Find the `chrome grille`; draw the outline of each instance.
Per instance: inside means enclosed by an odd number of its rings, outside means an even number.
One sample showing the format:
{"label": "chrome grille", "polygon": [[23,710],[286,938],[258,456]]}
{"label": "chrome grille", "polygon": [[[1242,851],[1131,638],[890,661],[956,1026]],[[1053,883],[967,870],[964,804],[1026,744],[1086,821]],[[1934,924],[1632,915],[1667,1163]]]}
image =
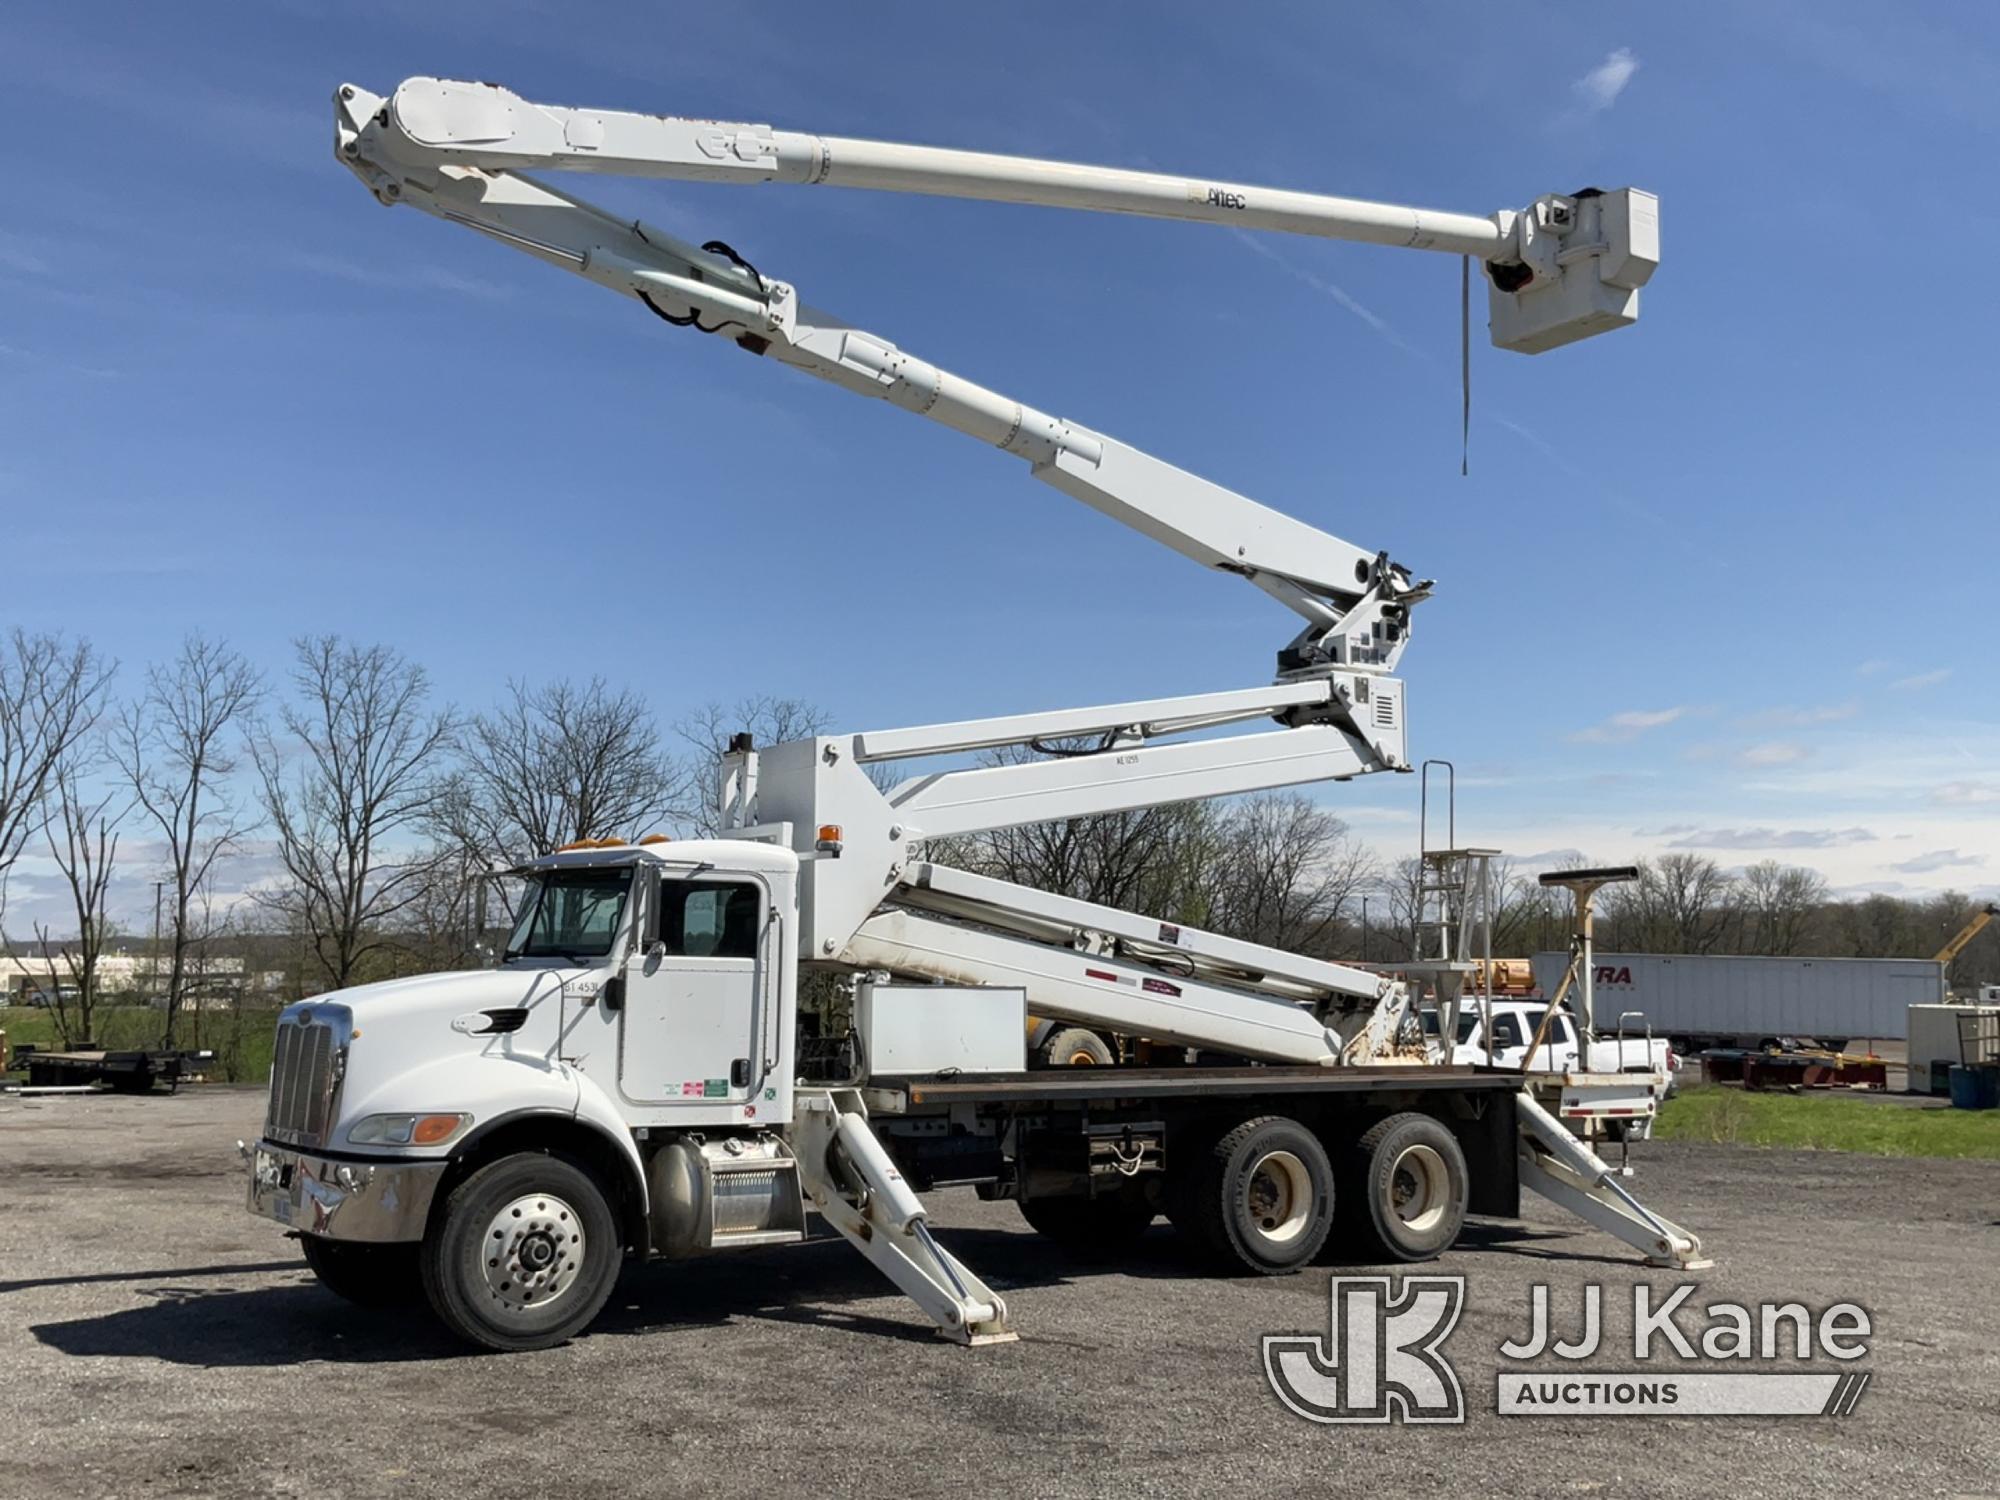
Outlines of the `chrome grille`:
{"label": "chrome grille", "polygon": [[323,1145],[330,1122],[346,1028],[330,1020],[312,1018],[309,1013],[280,1019],[275,1039],[265,1137],[294,1145]]}

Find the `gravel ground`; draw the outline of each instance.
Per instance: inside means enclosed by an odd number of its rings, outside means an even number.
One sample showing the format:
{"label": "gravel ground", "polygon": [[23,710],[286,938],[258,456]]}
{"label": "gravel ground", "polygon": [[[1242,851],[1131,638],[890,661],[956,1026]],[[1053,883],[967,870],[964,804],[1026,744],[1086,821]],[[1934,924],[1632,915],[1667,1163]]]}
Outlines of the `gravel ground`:
{"label": "gravel ground", "polygon": [[1603,1282],[1609,1329],[1602,1368],[1630,1368],[1631,1285],[1689,1279],[1636,1266],[1621,1246],[1530,1199],[1526,1225],[1479,1224],[1435,1269],[1468,1277],[1467,1311],[1446,1347],[1469,1394],[1467,1428],[1315,1427],[1282,1410],[1260,1374],[1260,1333],[1326,1329],[1328,1268],[1282,1280],[1206,1279],[1192,1273],[1163,1223],[1116,1272],[1065,1260],[1024,1229],[1012,1207],[952,1191],[934,1199],[941,1236],[1007,1296],[1021,1343],[973,1351],[940,1343],[846,1246],[832,1240],[678,1266],[631,1267],[598,1327],[564,1349],[513,1357],[467,1355],[418,1316],[360,1313],[319,1290],[281,1230],[245,1215],[234,1139],[256,1133],[261,1093],[209,1090],[149,1098],[0,1099],[0,1492],[7,1495],[258,1494],[332,1496],[701,1493],[786,1487],[834,1495],[1423,1492],[1706,1494],[2000,1493],[2000,1164],[1898,1161],[1667,1143],[1646,1147],[1635,1186],[1648,1201],[1698,1230],[1718,1260],[1694,1300],[1859,1302],[1873,1311],[1872,1386],[1846,1419],[1505,1419],[1493,1413],[1498,1344],[1525,1328],[1529,1286],[1546,1281],[1557,1312],[1578,1307],[1584,1281]]}

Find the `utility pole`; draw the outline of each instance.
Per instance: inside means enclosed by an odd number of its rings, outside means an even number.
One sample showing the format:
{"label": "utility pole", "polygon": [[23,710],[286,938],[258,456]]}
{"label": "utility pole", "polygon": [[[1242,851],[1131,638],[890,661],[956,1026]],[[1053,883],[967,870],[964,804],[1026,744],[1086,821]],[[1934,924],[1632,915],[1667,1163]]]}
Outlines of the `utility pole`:
{"label": "utility pole", "polygon": [[1360,958],[1363,963],[1367,962],[1369,957],[1369,897],[1365,892],[1362,898],[1361,948]]}
{"label": "utility pole", "polygon": [[[151,988],[157,993],[160,976],[161,913],[162,909],[163,881],[155,881],[155,906],[151,950],[152,963]],[[154,997],[150,995],[145,998],[149,1001]]]}

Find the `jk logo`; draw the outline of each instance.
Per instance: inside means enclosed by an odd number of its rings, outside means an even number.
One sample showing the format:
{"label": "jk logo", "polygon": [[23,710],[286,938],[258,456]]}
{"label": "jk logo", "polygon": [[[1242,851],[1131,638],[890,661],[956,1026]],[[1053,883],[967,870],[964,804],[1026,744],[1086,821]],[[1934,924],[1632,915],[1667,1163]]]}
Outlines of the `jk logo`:
{"label": "jk logo", "polygon": [[1457,1323],[1464,1303],[1464,1277],[1402,1276],[1399,1291],[1388,1277],[1334,1277],[1331,1281],[1328,1337],[1303,1334],[1267,1335],[1261,1340],[1266,1378],[1282,1403],[1296,1414],[1316,1423],[1464,1423],[1466,1406],[1456,1372],[1438,1350]]}

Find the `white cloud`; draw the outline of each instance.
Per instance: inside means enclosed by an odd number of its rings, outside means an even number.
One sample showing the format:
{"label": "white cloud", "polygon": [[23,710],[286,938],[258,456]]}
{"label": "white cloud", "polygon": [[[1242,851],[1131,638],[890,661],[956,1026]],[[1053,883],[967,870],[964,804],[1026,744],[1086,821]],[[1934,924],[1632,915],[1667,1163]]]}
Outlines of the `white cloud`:
{"label": "white cloud", "polygon": [[1956,848],[1941,850],[1934,850],[1906,861],[1893,864],[1890,868],[1900,873],[1913,874],[1929,873],[1949,868],[1983,866],[1986,862],[1985,856],[1977,854],[1963,854]]}
{"label": "white cloud", "polygon": [[1626,711],[1615,714],[1603,722],[1572,734],[1569,739],[1581,743],[1625,743],[1650,730],[1675,722],[1694,711],[1690,705],[1677,705],[1666,709]]}
{"label": "white cloud", "polygon": [[1781,706],[1746,716],[1741,722],[1744,727],[1809,727],[1848,720],[1856,716],[1861,706],[1856,700],[1843,703],[1810,707]]}
{"label": "white cloud", "polygon": [[1937,668],[1897,679],[1891,684],[1892,688],[1900,690],[1917,690],[1937,685],[1948,679],[1952,674],[1952,668]]}
{"label": "white cloud", "polygon": [[1612,51],[1599,64],[1573,83],[1572,89],[1585,109],[1593,114],[1608,110],[1621,95],[1639,66],[1638,61],[1630,49],[1621,47]]}
{"label": "white cloud", "polygon": [[29,275],[45,275],[51,270],[48,262],[30,248],[27,242],[14,235],[0,235],[0,270]]}
{"label": "white cloud", "polygon": [[1766,767],[1796,763],[1809,757],[1812,751],[1807,747],[1793,742],[1771,741],[1750,746],[1738,753],[1736,759],[1738,764],[1748,767]]}
{"label": "white cloud", "polygon": [[386,269],[363,264],[342,256],[310,251],[298,251],[285,254],[283,261],[297,270],[336,278],[376,289],[426,292],[439,291],[488,300],[505,300],[515,295],[512,286],[432,265],[419,264]]}
{"label": "white cloud", "polygon": [[1427,358],[1424,351],[1407,339],[1394,325],[1339,286],[1288,259],[1258,237],[1233,226],[1231,232],[1239,241],[1262,257],[1272,262],[1315,291],[1333,301],[1369,327],[1390,344],[1421,359]]}
{"label": "white cloud", "polygon": [[1961,806],[1984,805],[2000,803],[2000,783],[1968,780],[1947,783],[1937,788],[1932,795],[1932,800],[1940,804]]}
{"label": "white cloud", "polygon": [[1778,830],[1768,826],[1744,829],[1730,828],[1692,831],[1668,844],[1670,848],[1750,850],[1773,849],[1825,849],[1876,841],[1878,835],[1863,827]]}

